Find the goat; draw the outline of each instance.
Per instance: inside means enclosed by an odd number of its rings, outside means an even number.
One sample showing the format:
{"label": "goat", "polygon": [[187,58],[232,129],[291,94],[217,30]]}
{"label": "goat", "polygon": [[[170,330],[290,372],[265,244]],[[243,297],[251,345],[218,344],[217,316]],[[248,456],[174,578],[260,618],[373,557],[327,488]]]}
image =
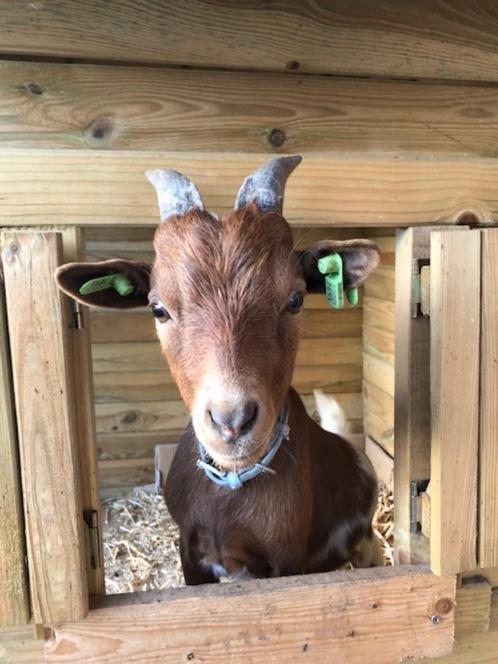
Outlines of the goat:
{"label": "goat", "polygon": [[[301,311],[306,292],[324,292],[324,280],[317,267],[318,258],[336,251],[342,256],[345,288],[359,286],[378,263],[378,247],[368,240],[322,241],[300,252],[294,250],[290,226],[282,215],[283,195],[287,178],[302,158],[284,157],[272,160],[246,178],[238,194],[234,210],[222,219],[206,211],[197,187],[177,171],[161,169],[146,174],[157,193],[162,221],[154,237],[155,260],[153,266],[121,260],[63,265],[56,272],[57,285],[66,293],[89,306],[119,308],[151,306],[163,354],[193,418],[179,443],[165,486],[165,500],[172,516],[179,526],[182,567],[187,585],[218,581],[223,574],[232,578],[280,576],[333,570],[349,560],[362,567],[381,562],[371,524],[377,497],[376,476],[366,456],[340,436],[324,431],[309,417],[297,392],[290,386],[299,338]],[[90,292],[81,288],[87,281],[117,273],[126,275],[133,291],[120,294],[110,287]]]}

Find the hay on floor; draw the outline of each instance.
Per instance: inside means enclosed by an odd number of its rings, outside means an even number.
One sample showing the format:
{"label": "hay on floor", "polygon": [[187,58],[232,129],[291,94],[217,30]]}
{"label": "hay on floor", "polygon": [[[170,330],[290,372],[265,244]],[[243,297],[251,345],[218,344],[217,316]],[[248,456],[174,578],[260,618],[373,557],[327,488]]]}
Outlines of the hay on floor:
{"label": "hay on floor", "polygon": [[[137,489],[132,494],[124,498],[105,501],[104,506],[104,540],[105,586],[107,594],[113,594],[176,587],[184,585],[179,552],[179,531],[168,512],[163,497]],[[382,543],[385,565],[393,565],[393,502],[392,491],[381,485],[379,494],[378,505],[374,519],[374,530]]]}
{"label": "hay on floor", "polygon": [[138,489],[125,498],[107,501],[103,504],[105,585],[106,593],[111,594],[169,588],[185,585],[181,567],[179,549],[179,530],[169,514],[162,496],[148,493]]}

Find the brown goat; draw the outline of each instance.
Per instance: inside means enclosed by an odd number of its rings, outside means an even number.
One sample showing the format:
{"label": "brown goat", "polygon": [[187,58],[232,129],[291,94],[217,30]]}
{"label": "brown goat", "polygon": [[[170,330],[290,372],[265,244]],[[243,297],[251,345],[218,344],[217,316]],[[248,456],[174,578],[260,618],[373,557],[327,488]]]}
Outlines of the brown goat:
{"label": "brown goat", "polygon": [[[154,236],[155,262],[150,266],[122,261],[65,265],[57,271],[58,286],[75,298],[91,306],[112,307],[152,306],[161,347],[182,395],[192,414],[192,423],[181,439],[166,482],[165,497],[169,510],[180,528],[182,564],[187,584],[214,582],[222,575],[264,577],[332,570],[350,560],[364,566],[380,562],[371,524],[377,493],[376,477],[365,455],[339,436],[323,431],[307,414],[297,393],[290,386],[299,338],[301,305],[306,292],[323,291],[323,278],[316,265],[320,257],[336,251],[343,258],[345,287],[359,286],[378,263],[378,249],[373,243],[363,240],[321,242],[300,253],[294,251],[291,229],[281,214],[284,182],[301,159],[290,157],[273,160],[246,179],[238,195],[236,209],[221,220],[206,211],[194,184],[174,171],[156,171],[148,175],[158,194],[163,222]],[[78,290],[87,280],[117,272],[127,274],[134,291],[123,297],[110,288],[82,296]]]}

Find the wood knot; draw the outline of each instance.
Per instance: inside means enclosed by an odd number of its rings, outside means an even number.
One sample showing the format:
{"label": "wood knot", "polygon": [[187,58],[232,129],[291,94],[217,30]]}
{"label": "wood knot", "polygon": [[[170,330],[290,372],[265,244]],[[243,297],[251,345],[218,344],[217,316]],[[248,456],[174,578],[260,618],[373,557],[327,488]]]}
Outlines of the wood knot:
{"label": "wood knot", "polygon": [[473,211],[463,211],[457,218],[455,223],[458,225],[462,225],[472,227],[478,226],[481,222],[479,218],[478,214]]}
{"label": "wood knot", "polygon": [[90,145],[94,145],[96,147],[100,147],[109,142],[113,132],[113,122],[108,118],[98,118],[89,126],[86,133],[87,135],[87,141]]}
{"label": "wood knot", "polygon": [[35,83],[30,83],[27,85],[27,89],[33,94],[37,96],[38,96],[42,95],[44,91],[42,87]]}
{"label": "wood knot", "polygon": [[442,615],[447,615],[453,610],[454,606],[454,602],[451,598],[445,597],[438,600],[437,601],[434,606],[434,610],[435,614]]}
{"label": "wood knot", "polygon": [[274,128],[269,132],[268,137],[269,144],[273,147],[281,147],[284,143],[286,139],[286,136],[284,131],[278,128]]}
{"label": "wood knot", "polygon": [[286,64],[286,69],[293,71],[295,71],[299,70],[301,65],[299,61],[297,60],[289,60]]}
{"label": "wood knot", "polygon": [[11,264],[15,262],[16,258],[20,252],[20,244],[16,241],[10,241],[5,247],[3,254],[4,259],[7,263]]}
{"label": "wood knot", "polygon": [[135,422],[138,418],[138,414],[134,411],[129,411],[131,412],[126,413],[123,418],[122,420],[123,424],[131,424]]}

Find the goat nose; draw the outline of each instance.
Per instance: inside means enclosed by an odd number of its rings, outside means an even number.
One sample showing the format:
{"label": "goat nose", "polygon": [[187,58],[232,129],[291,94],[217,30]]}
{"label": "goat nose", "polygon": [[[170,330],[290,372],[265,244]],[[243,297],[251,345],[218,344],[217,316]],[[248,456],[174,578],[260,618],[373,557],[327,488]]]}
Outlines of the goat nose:
{"label": "goat nose", "polygon": [[258,413],[258,406],[257,402],[253,400],[248,400],[241,408],[233,409],[228,411],[219,409],[213,407],[208,410],[211,420],[216,429],[220,432],[225,442],[235,442],[240,435],[249,431],[255,423]]}

